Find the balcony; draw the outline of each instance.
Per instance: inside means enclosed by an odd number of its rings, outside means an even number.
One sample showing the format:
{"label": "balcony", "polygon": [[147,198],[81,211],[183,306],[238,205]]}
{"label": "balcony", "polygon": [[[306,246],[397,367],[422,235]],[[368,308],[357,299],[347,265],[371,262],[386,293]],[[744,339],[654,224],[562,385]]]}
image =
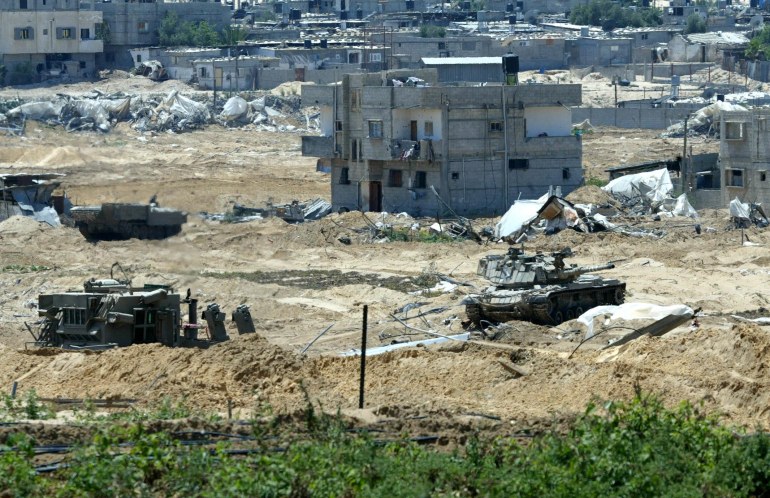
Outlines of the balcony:
{"label": "balcony", "polygon": [[329,158],[334,157],[334,147],[333,149],[334,141],[332,136],[302,136],[302,155],[305,156],[325,158]]}
{"label": "balcony", "polygon": [[78,53],[99,53],[103,52],[103,40],[99,39],[80,39],[78,47]]}
{"label": "balcony", "polygon": [[416,141],[406,140],[392,140],[390,145],[391,159],[430,161],[437,159],[441,155],[442,149],[442,145],[441,141],[425,140]]}

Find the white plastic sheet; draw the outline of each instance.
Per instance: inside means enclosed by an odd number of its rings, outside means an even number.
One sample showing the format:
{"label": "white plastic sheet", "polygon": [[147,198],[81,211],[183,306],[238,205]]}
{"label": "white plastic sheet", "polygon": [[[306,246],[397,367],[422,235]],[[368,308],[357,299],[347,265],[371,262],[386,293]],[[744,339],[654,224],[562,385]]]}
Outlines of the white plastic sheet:
{"label": "white plastic sheet", "polygon": [[731,217],[736,218],[750,219],[750,209],[748,203],[742,203],[738,197],[737,197],[731,201],[729,205],[729,209]]}
{"label": "white plastic sheet", "polygon": [[595,333],[594,328],[594,320],[598,317],[607,315],[608,319],[604,323],[606,326],[617,320],[627,320],[646,319],[659,320],[671,315],[680,316],[694,313],[692,309],[685,305],[680,305],[662,306],[646,303],[625,303],[617,306],[600,306],[589,310],[578,317],[576,321],[586,326],[587,330],[585,340],[593,337]]}
{"label": "white plastic sheet", "polygon": [[8,111],[6,115],[13,117],[20,115],[24,115],[30,119],[36,120],[57,119],[63,105],[50,102],[33,102],[31,103],[26,103]]}
{"label": "white plastic sheet", "polygon": [[229,122],[230,121],[238,120],[247,113],[249,105],[246,100],[237,96],[229,98],[225,104],[220,116],[224,120]]}
{"label": "white plastic sheet", "polygon": [[676,203],[672,211],[675,216],[682,216],[694,218],[698,218],[697,211],[692,207],[687,198],[686,194],[682,194],[676,199]]}
{"label": "white plastic sheet", "polygon": [[605,186],[602,189],[616,196],[620,196],[630,198],[638,197],[640,194],[644,195],[652,201],[662,201],[669,197],[673,187],[668,170],[665,168],[653,171],[623,176],[611,181]]}
{"label": "white plastic sheet", "polygon": [[534,220],[537,216],[538,211],[542,208],[549,198],[549,194],[545,194],[540,198],[536,200],[517,200],[511,207],[502,217],[495,227],[494,234],[495,238],[500,238],[510,236],[517,236],[521,233],[522,229]]}

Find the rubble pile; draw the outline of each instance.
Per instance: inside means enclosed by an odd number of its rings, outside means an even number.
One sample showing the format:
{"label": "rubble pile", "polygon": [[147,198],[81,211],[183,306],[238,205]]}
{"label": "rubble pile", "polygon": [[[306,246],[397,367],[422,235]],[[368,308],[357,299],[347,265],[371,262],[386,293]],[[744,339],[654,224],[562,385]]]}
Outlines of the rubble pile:
{"label": "rubble pile", "polygon": [[[686,131],[688,135],[706,135],[718,137],[721,112],[738,111],[745,111],[746,108],[738,104],[720,101],[715,102],[700,109],[687,118]],[[685,133],[685,121],[683,120],[668,127],[666,131],[660,137],[667,138],[683,137]]]}
{"label": "rubble pile", "polygon": [[[250,101],[238,96],[231,97],[223,104],[218,100],[215,106],[205,97],[188,97],[174,90],[166,95],[132,96],[121,92],[109,95],[96,91],[78,97],[59,94],[49,100],[26,102],[17,99],[0,102],[0,128],[19,135],[23,134],[25,121],[30,119],[54,126],[62,126],[68,131],[98,131],[107,133],[119,122],[126,121],[132,124],[132,128],[140,132],[183,132],[201,128],[215,122],[227,127],[252,125],[258,131],[285,132],[314,131],[320,127],[317,114],[312,116],[304,114],[301,110],[301,101],[298,95],[279,96],[267,94]],[[218,108],[222,105],[221,112],[210,110]]]}
{"label": "rubble pile", "polygon": [[[505,240],[512,243],[522,242],[539,233],[551,235],[568,228],[585,233],[608,231],[619,233],[634,237],[649,237],[660,238],[666,236],[666,231],[658,227],[647,228],[639,226],[639,220],[659,221],[663,218],[681,217],[694,219],[698,217],[696,210],[690,205],[684,193],[676,198],[672,197],[673,186],[667,168],[654,171],[624,176],[609,182],[602,190],[611,197],[612,202],[574,203],[560,196],[560,192],[550,192],[535,200],[518,200],[503,216],[494,228],[494,238]],[[599,199],[594,192],[592,197]]]}

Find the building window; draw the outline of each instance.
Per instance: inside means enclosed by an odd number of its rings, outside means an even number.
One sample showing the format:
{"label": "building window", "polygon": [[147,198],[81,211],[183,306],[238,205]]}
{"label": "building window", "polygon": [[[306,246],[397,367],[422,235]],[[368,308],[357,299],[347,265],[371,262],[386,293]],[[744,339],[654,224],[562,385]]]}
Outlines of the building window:
{"label": "building window", "polygon": [[434,132],[433,131],[433,122],[431,121],[426,121],[424,124],[424,135],[427,137],[432,137]]}
{"label": "building window", "polygon": [[336,121],[335,124],[335,130],[338,131],[338,132],[343,130],[342,121]]}
{"label": "building window", "polygon": [[460,176],[459,172],[452,172],[451,175],[451,179],[454,180],[458,180]]}
{"label": "building window", "polygon": [[427,175],[425,171],[416,171],[413,184],[413,188],[418,189],[422,189],[426,188],[427,180]]}
{"label": "building window", "polygon": [[81,69],[85,69],[86,67],[86,61],[79,61],[79,68]]}
{"label": "building window", "polygon": [[48,33],[48,29],[43,29],[43,35],[46,35],[47,37]]}
{"label": "building window", "polygon": [[741,122],[725,122],[725,140],[743,140],[745,137],[745,123]]}
{"label": "building window", "polygon": [[351,142],[351,159],[355,161],[359,160],[358,159],[359,153],[358,155],[359,149],[358,140],[356,139],[352,139]]}
{"label": "building window", "polygon": [[148,33],[149,31],[149,23],[145,21],[141,21],[137,23],[137,29],[139,33]]}
{"label": "building window", "polygon": [[[207,77],[207,68],[205,67],[201,67],[200,70],[200,77],[204,77],[203,78]],[[137,56],[137,62],[141,62],[141,56]]]}
{"label": "building window", "polygon": [[28,9],[28,0],[19,0],[19,9],[25,10]]}
{"label": "building window", "polygon": [[[142,61],[142,56],[141,54],[137,54],[136,58],[136,62],[139,63],[143,62]],[[202,70],[206,68],[201,68]]]}
{"label": "building window", "polygon": [[57,39],[73,39],[74,29],[72,28],[57,28]]}
{"label": "building window", "polygon": [[648,34],[646,33],[642,33],[641,35],[641,39],[643,40],[647,40],[648,38]]}
{"label": "building window", "polygon": [[446,50],[446,42],[438,42],[438,50]]}
{"label": "building window", "polygon": [[765,182],[766,180],[766,171],[759,171],[760,181]]}
{"label": "building window", "polygon": [[14,28],[14,39],[19,40],[29,40],[34,39],[34,30],[30,26],[25,28]]}
{"label": "building window", "polygon": [[372,62],[381,62],[382,60],[382,54],[380,53],[370,53],[369,56],[369,61]]}
{"label": "building window", "polygon": [[383,138],[383,124],[382,120],[368,120],[369,138]]}
{"label": "building window", "polygon": [[567,180],[570,179],[571,175],[569,168],[563,168],[562,171],[562,178],[563,180]]}
{"label": "building window", "polygon": [[349,168],[347,167],[343,167],[340,171],[339,184],[350,184],[349,173]]}
{"label": "building window", "polygon": [[81,34],[81,40],[90,40],[90,29],[86,28],[81,28],[80,32]]}
{"label": "building window", "polygon": [[503,130],[503,123],[499,121],[493,121],[489,123],[489,131],[492,132],[502,132]]}
{"label": "building window", "polygon": [[354,111],[360,109],[361,105],[361,89],[354,89],[351,93],[351,107]]}
{"label": "building window", "polygon": [[525,170],[529,168],[529,159],[509,159],[509,163],[508,166],[509,170]]}
{"label": "building window", "polygon": [[402,187],[402,170],[394,169],[389,170],[388,183],[388,187]]}
{"label": "building window", "polygon": [[733,169],[726,169],[725,172],[726,177],[725,185],[732,187],[744,187],[743,174],[743,170]]}

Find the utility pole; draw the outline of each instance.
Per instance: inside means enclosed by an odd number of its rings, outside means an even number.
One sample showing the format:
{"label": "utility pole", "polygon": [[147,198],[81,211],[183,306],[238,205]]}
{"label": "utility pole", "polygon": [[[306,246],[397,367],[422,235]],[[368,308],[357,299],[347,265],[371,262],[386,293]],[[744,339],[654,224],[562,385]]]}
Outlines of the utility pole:
{"label": "utility pole", "polygon": [[687,144],[688,124],[689,114],[685,116],[684,123],[684,139],[683,152],[680,164],[680,181],[682,193],[686,193],[686,166],[687,148]]}

